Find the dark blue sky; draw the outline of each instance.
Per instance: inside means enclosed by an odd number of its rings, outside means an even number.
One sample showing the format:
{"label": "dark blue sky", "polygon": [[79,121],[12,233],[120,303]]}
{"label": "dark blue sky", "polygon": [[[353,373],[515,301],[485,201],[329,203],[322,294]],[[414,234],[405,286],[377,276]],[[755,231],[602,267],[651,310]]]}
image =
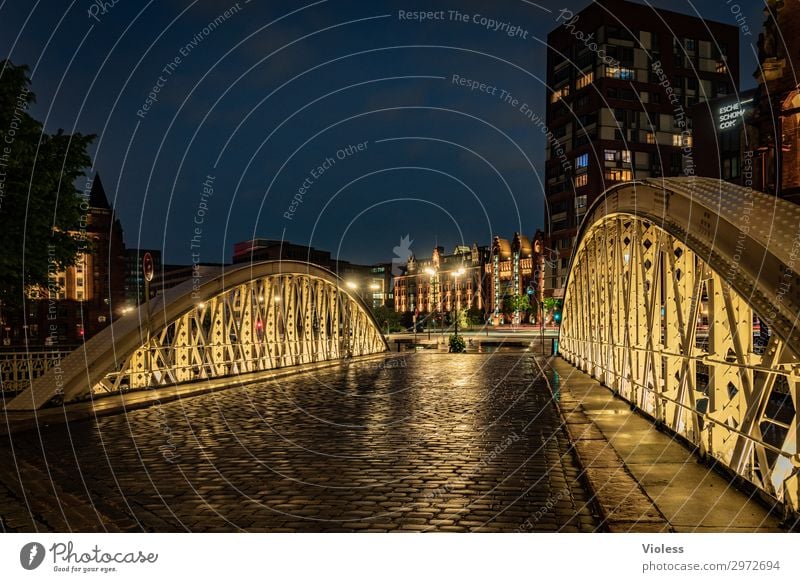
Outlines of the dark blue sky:
{"label": "dark blue sky", "polygon": [[[516,108],[502,101],[500,91],[504,89],[544,118],[545,42],[560,8],[582,9],[586,0],[405,2],[287,1],[119,0],[103,12],[93,1],[0,0],[0,54],[30,66],[38,102],[32,112],[51,132],[59,128],[99,134],[91,154],[122,223],[127,247],[163,248],[167,262],[190,262],[193,236],[200,261],[229,261],[233,242],[258,236],[287,239],[340,253],[342,258],[365,262],[390,261],[401,237],[409,233],[417,256],[429,255],[435,239],[450,250],[454,244],[488,243],[493,234],[532,233],[543,224],[544,137]],[[399,10],[458,10],[471,18],[476,13],[527,30],[527,39],[448,18],[423,23],[399,19]],[[763,0],[741,0],[740,5],[754,36],[742,36],[742,88],[750,88],[756,64],[752,49],[761,27]],[[660,0],[649,4],[735,25],[730,7],[722,0]],[[494,96],[453,84],[453,74],[499,88]],[[147,111],[143,109],[154,86],[159,92]],[[232,11],[212,30],[206,27],[227,10]],[[302,203],[289,206],[305,181]],[[348,146],[366,142],[361,151],[341,151]],[[204,182],[212,185],[213,194],[204,193]]]}

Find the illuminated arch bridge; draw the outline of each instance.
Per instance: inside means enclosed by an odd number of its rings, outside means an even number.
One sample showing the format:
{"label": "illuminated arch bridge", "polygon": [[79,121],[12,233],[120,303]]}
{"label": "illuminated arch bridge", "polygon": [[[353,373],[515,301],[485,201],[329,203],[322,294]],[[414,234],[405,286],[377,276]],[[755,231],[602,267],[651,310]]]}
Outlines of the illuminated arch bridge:
{"label": "illuminated arch bridge", "polygon": [[698,447],[701,453],[715,459],[794,511],[798,511],[800,457],[798,453],[798,415],[800,375],[800,274],[800,207],[752,190],[711,179],[669,178],[626,183],[611,188],[590,208],[580,231],[565,294],[559,354]]}
{"label": "illuminated arch bridge", "polygon": [[292,261],[273,261],[246,265],[211,277],[201,284],[191,280],[171,289],[152,301],[148,318],[146,305],[115,322],[32,383],[29,388],[7,404],[6,410],[27,410],[40,408],[57,398],[70,402],[99,394],[168,386],[190,382],[264,372],[286,367],[387,352],[388,347],[370,311],[359,297],[347,292],[333,273],[310,264]]}

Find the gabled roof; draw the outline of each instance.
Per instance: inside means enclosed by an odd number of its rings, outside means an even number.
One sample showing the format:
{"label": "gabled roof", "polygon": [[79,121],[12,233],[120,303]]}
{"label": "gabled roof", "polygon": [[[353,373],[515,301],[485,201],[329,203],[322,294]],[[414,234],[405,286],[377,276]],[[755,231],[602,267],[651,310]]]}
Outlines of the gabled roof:
{"label": "gabled roof", "polygon": [[99,173],[97,173],[93,181],[90,193],[90,198],[89,203],[91,207],[110,210],[111,208],[102,183]]}

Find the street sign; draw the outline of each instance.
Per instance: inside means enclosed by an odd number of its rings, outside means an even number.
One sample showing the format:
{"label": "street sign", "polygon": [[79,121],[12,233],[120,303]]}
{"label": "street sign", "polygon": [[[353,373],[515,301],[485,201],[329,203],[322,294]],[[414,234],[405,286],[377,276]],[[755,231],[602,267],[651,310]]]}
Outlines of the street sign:
{"label": "street sign", "polygon": [[152,256],[149,252],[145,252],[142,258],[142,264],[144,279],[148,282],[152,281],[154,274],[154,268]]}

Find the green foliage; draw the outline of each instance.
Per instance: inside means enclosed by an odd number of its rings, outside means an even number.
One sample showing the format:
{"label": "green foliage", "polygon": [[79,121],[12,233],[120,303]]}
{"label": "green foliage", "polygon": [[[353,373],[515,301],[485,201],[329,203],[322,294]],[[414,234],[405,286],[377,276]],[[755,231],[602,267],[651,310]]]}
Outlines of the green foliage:
{"label": "green foliage", "polygon": [[14,65],[8,60],[0,61],[0,249],[0,298],[5,308],[20,308],[27,290],[47,286],[49,264],[56,272],[74,264],[79,252],[89,249],[89,242],[79,233],[87,205],[74,184],[91,162],[87,149],[96,136],[64,133],[60,128],[55,134],[44,133],[43,125],[26,112],[36,98],[31,91],[27,67]]}
{"label": "green foliage", "polygon": [[504,312],[509,313],[519,312],[524,313],[530,309],[530,301],[527,295],[517,295],[519,294],[507,297],[503,300]]}
{"label": "green foliage", "polygon": [[553,322],[560,323],[562,304],[562,299],[555,298],[549,297],[551,298],[545,298],[543,302],[545,314],[552,316]]}
{"label": "green foliage", "polygon": [[383,331],[386,332],[388,326],[389,332],[402,331],[402,315],[390,307],[382,306],[372,310],[376,320]]}
{"label": "green foliage", "polygon": [[470,325],[478,326],[483,324],[485,320],[485,316],[484,311],[475,307],[473,307],[466,311],[466,316],[468,321]]}
{"label": "green foliage", "polygon": [[463,336],[454,334],[449,338],[449,351],[455,353],[461,353],[466,351],[466,343]]}
{"label": "green foliage", "polygon": [[544,308],[546,312],[552,312],[561,306],[562,300],[557,298],[549,297],[543,300]]}
{"label": "green foliage", "polygon": [[461,309],[457,311],[456,317],[458,318],[458,326],[462,329],[466,329],[469,324],[468,316],[467,315],[467,310]]}

